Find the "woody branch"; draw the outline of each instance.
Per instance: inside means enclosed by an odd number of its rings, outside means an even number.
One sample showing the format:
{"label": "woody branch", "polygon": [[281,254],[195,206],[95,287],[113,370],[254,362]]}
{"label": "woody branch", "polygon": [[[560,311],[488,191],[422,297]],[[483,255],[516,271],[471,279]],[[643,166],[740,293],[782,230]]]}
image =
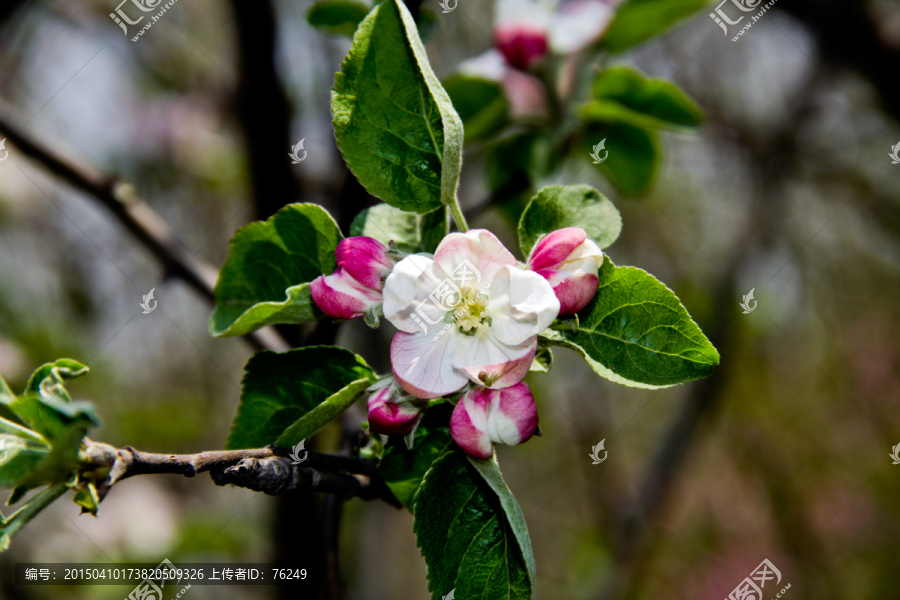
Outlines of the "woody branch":
{"label": "woody branch", "polygon": [[272,495],[279,495],[294,490],[316,491],[335,495],[344,499],[356,497],[366,500],[380,499],[394,506],[401,506],[380,476],[375,463],[366,459],[309,452],[300,464],[295,464],[286,450],[272,446],[262,448],[228,451],[210,451],[193,454],[164,454],[144,452],[130,447],[119,448],[105,443],[85,439],[86,471],[108,468],[110,473],[98,486],[102,498],[115,483],[132,476],[148,474],[179,474],[190,478],[201,472],[209,472],[214,482],[220,486],[231,484]]}

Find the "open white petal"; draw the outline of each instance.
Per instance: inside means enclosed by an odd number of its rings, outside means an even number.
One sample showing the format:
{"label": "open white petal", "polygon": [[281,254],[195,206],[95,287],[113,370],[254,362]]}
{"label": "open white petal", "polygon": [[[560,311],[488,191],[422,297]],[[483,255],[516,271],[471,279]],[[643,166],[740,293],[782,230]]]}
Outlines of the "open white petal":
{"label": "open white petal", "polygon": [[409,333],[432,333],[443,327],[446,310],[428,298],[435,285],[434,261],[425,255],[412,255],[405,258],[396,265],[386,281],[383,292],[383,310],[385,318],[400,330]]}
{"label": "open white petal", "polygon": [[410,333],[398,332],[394,337],[390,348],[392,369],[395,377],[403,389],[414,396],[425,399],[437,398],[459,390],[467,381],[465,374],[455,369],[452,363],[458,337],[451,328],[434,341],[434,334]]}
{"label": "open white petal", "polygon": [[491,332],[506,345],[518,345],[545,330],[558,315],[561,305],[548,281],[537,273],[509,267],[502,271],[493,279],[489,294],[488,313],[492,318]]}

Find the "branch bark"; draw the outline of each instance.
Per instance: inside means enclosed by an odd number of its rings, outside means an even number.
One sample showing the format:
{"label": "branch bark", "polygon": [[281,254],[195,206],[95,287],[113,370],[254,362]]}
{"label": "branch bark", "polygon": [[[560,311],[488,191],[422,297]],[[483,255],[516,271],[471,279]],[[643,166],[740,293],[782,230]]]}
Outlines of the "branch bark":
{"label": "branch bark", "polygon": [[402,506],[382,480],[375,464],[365,459],[308,452],[305,459],[296,465],[286,450],[272,446],[252,449],[228,451],[210,451],[193,454],[164,454],[144,452],[130,447],[119,448],[105,443],[85,440],[85,454],[87,470],[108,469],[108,475],[98,489],[102,498],[119,481],[136,475],[155,474],[177,474],[192,478],[199,473],[209,472],[216,485],[232,484],[273,495],[279,495],[296,490],[316,491],[335,495],[343,499],[358,497],[365,500],[381,499],[397,508]]}

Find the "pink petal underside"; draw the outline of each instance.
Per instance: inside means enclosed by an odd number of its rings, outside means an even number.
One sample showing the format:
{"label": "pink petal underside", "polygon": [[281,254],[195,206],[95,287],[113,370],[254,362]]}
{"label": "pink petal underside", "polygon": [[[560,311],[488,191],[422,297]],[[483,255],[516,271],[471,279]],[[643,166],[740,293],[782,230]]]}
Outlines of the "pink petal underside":
{"label": "pink petal underside", "polygon": [[[596,275],[588,273],[577,273],[564,279],[554,286],[554,291],[560,302],[560,315],[572,315],[583,309],[595,296],[599,287],[599,280]],[[565,273],[556,273],[554,277]]]}
{"label": "pink petal underside", "polygon": [[528,261],[528,267],[536,272],[547,269],[558,269],[562,264],[586,239],[586,234],[583,229],[576,227],[569,227],[552,232],[543,238],[533,249]]}
{"label": "pink petal underside", "polygon": [[487,423],[489,436],[493,442],[514,446],[528,440],[535,433],[538,423],[537,408],[529,388],[524,382],[501,390],[484,391],[490,396],[490,406]]}
{"label": "pink petal underside", "polygon": [[369,310],[381,302],[381,293],[363,286],[339,268],[333,275],[321,276],[310,283],[310,289],[313,300],[324,313],[335,318],[350,319],[362,316]]}
{"label": "pink petal underside", "polygon": [[392,369],[395,377],[404,390],[416,397],[426,399],[438,398],[458,390],[469,380],[464,374],[453,367],[453,356],[458,336],[450,328],[443,335],[418,333],[413,334],[402,332],[395,333],[390,349]]}
{"label": "pink petal underside", "polygon": [[490,458],[493,453],[492,444],[487,431],[487,398],[477,396],[474,392],[469,392],[458,402],[452,413],[450,423],[451,436],[458,445],[468,454],[477,458],[484,459]]}

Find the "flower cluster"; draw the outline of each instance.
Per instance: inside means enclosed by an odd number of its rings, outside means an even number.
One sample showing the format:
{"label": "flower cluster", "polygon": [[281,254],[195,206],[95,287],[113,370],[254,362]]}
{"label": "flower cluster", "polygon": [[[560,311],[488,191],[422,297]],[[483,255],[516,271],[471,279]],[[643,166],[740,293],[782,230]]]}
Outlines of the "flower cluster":
{"label": "flower cluster", "polygon": [[452,437],[468,454],[481,458],[491,457],[493,444],[516,445],[529,439],[537,429],[538,417],[533,395],[523,380],[534,360],[539,336],[560,315],[573,314],[584,308],[597,292],[603,251],[579,228],[565,228],[539,239],[525,265],[521,265],[494,235],[485,229],[450,234],[441,241],[434,254],[411,254],[394,263],[396,254],[371,237],[350,237],[339,243],[336,253],[338,267],[334,274],[317,278],[311,285],[312,297],[321,310],[332,317],[345,319],[380,313],[398,329],[389,348],[393,376],[371,388],[368,404],[370,430],[390,435],[403,435],[414,429],[430,401],[462,391],[449,423]]}

